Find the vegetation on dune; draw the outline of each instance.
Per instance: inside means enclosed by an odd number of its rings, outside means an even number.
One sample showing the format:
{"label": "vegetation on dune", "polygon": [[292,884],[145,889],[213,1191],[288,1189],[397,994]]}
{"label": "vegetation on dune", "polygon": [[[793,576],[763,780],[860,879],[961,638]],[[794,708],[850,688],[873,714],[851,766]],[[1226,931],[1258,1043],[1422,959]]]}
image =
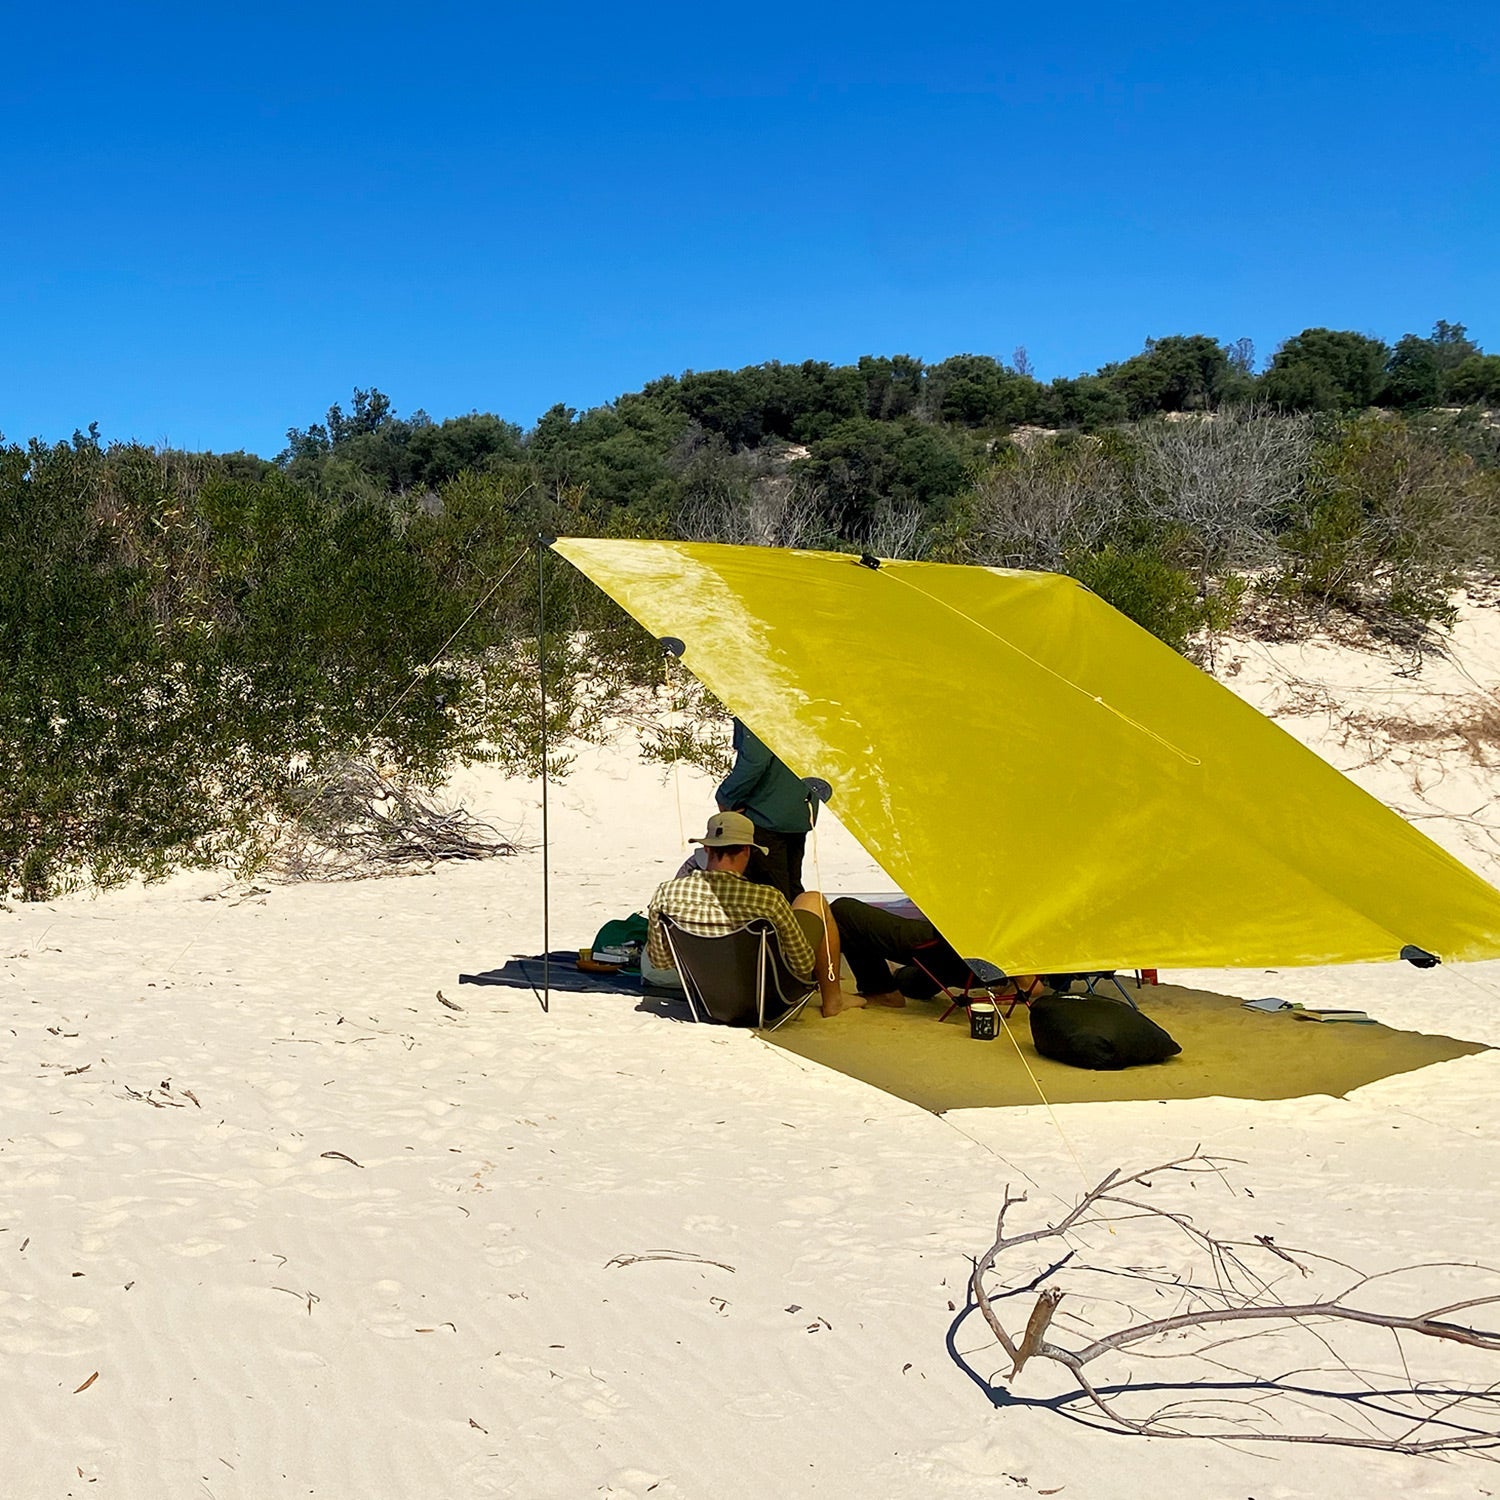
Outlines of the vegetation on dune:
{"label": "vegetation on dune", "polygon": [[[666,536],[843,549],[1068,571],[1179,650],[1255,601],[1282,611],[1344,612],[1411,642],[1445,620],[1453,585],[1493,563],[1500,521],[1500,358],[1481,351],[1458,324],[1386,345],[1363,334],[1312,328],[1285,342],[1258,376],[1253,348],[1196,335],[1154,339],[1135,357],[1074,378],[1037,381],[1022,349],[1008,362],[968,353],[929,366],[908,355],[684,373],[585,413],[554,405],[529,432],[492,414],[403,417],[374,389],[289,437],[276,461],[103,443],[92,428],[67,443],[0,446],[0,642],[9,670],[0,690],[0,892],[39,897],[75,879],[106,881],[254,852],[268,831],[306,807],[321,778],[361,754],[409,782],[434,785],[455,761],[482,758],[534,769],[542,741],[536,690],[535,561],[516,563],[537,533]],[[570,569],[552,568],[549,589],[550,733],[589,732],[620,688],[662,682],[657,647]]]}

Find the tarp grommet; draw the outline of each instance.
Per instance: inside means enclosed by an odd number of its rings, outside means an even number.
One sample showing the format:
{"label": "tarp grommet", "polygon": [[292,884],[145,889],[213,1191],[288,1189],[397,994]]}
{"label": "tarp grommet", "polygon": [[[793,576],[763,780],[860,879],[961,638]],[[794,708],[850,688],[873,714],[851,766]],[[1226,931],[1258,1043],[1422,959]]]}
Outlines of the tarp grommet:
{"label": "tarp grommet", "polygon": [[1399,958],[1420,969],[1427,969],[1437,966],[1442,962],[1439,957],[1414,944],[1407,944],[1401,948]]}

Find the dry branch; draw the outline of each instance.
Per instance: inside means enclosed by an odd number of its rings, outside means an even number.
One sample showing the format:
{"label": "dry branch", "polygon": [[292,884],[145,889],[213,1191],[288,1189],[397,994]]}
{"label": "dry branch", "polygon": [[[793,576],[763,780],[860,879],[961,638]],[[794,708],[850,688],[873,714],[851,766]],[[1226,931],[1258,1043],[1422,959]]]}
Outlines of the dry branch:
{"label": "dry branch", "polygon": [[289,879],[330,881],[365,878],[418,865],[429,866],[442,861],[488,858],[516,853],[515,845],[462,807],[445,807],[421,791],[393,780],[368,761],[352,759],[310,788],[304,804],[276,842],[271,864]]}
{"label": "dry branch", "polygon": [[[1078,1392],[1041,1403],[1091,1425],[1145,1436],[1333,1444],[1413,1454],[1500,1449],[1500,1383],[1485,1366],[1500,1349],[1500,1333],[1454,1317],[1500,1306],[1500,1270],[1450,1261],[1363,1274],[1330,1255],[1279,1245],[1270,1233],[1239,1240],[1220,1237],[1161,1199],[1165,1192],[1204,1174],[1222,1175],[1224,1162],[1196,1153],[1141,1172],[1110,1172],[1057,1221],[1014,1233],[1007,1224],[1026,1197],[1005,1193],[992,1245],[973,1263],[971,1299],[1011,1363],[1008,1386],[1034,1361],[1047,1360],[1069,1372]],[[1393,1307],[1389,1287],[1396,1277],[1429,1285],[1458,1276],[1466,1295]],[[1040,1289],[1021,1337],[1008,1332],[1000,1310],[1008,1300]],[[1126,1357],[1154,1361],[1149,1381],[1119,1362]],[[1278,1289],[1287,1278],[1310,1293],[1289,1301]],[[1063,1321],[1087,1334],[1058,1332]],[[1144,1256],[1131,1242],[1146,1237]]]}
{"label": "dry branch", "polygon": [[668,1250],[639,1253],[623,1253],[616,1256],[606,1263],[606,1268],[621,1268],[637,1264],[654,1261],[665,1261],[684,1262],[714,1266],[732,1274],[736,1270],[733,1266],[688,1252]]}

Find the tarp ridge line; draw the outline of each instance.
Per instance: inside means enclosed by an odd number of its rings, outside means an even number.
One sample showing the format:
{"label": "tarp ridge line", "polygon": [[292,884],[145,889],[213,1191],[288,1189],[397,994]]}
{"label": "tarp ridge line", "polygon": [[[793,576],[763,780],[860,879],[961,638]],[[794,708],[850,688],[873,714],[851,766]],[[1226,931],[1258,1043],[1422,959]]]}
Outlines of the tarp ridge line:
{"label": "tarp ridge line", "polygon": [[1119,709],[1099,695],[1091,693],[1081,685],[1040,660],[988,626],[949,602],[933,594],[897,573],[882,569],[882,575],[893,579],[958,616],[1037,668],[1096,704],[1145,736],[1154,740],[1192,766],[1201,767],[1202,761],[1156,731]]}

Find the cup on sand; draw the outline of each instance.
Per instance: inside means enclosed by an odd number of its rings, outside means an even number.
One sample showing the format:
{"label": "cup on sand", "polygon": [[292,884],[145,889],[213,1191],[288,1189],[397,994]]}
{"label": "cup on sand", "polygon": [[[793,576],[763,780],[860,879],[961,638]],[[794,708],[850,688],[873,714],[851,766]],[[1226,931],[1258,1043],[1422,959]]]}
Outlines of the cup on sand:
{"label": "cup on sand", "polygon": [[971,1038],[982,1040],[993,1040],[997,1035],[998,1009],[994,1002],[987,1000],[971,1002],[968,1008]]}

